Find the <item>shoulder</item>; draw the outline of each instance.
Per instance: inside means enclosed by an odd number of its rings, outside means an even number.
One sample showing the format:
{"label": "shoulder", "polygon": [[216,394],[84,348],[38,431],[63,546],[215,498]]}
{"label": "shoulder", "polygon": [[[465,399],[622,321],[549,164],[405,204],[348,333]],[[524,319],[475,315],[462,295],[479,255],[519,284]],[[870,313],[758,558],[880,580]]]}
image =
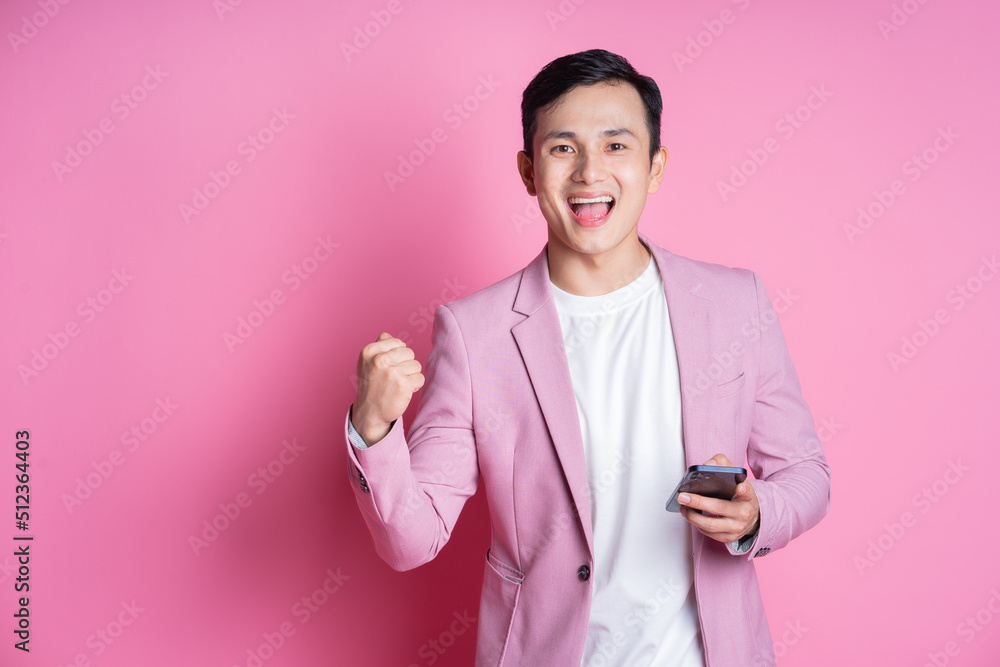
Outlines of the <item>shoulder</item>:
{"label": "shoulder", "polygon": [[544,248],[532,261],[522,268],[491,284],[438,306],[439,316],[454,320],[462,330],[471,334],[482,335],[491,330],[507,329],[524,319],[524,315],[515,309],[515,304],[519,302],[519,293],[522,297],[526,285],[531,285],[535,294],[541,294],[544,301],[543,270],[545,258]]}
{"label": "shoulder", "polygon": [[524,269],[522,269],[490,285],[478,289],[468,294],[444,304],[450,310],[458,317],[469,316],[477,316],[487,314],[494,314],[504,310],[510,311],[520,283],[520,279]]}
{"label": "shoulder", "polygon": [[737,302],[756,301],[760,278],[755,271],[742,267],[734,267],[684,256],[672,252],[646,239],[647,242],[657,255],[663,279],[668,280],[704,298],[719,302]]}

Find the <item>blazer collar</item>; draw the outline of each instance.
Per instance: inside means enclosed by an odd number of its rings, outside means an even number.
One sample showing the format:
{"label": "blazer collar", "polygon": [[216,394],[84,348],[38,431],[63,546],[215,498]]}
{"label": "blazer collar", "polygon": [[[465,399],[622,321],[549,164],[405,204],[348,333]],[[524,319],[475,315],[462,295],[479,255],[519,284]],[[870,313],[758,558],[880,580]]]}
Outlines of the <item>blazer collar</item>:
{"label": "blazer collar", "polygon": [[[547,255],[547,242],[540,252],[523,271],[521,281],[513,305],[513,310],[530,317],[552,297],[551,285]],[[671,290],[677,295],[684,294],[696,294],[702,284],[688,267],[684,265],[681,258],[667,250],[656,245],[643,233],[638,232],[638,237],[650,250],[661,276],[667,288],[668,307],[670,303]],[[705,295],[698,294],[702,299]]]}

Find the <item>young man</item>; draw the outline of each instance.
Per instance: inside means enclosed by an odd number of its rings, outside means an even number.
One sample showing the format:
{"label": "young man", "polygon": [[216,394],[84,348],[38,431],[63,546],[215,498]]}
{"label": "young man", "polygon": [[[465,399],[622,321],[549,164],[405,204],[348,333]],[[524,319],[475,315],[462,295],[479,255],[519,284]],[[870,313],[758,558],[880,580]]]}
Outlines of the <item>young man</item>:
{"label": "young man", "polygon": [[[518,153],[518,171],[548,223],[548,244],[526,268],[489,287],[436,309],[424,394],[407,437],[399,418],[425,379],[411,349],[385,332],[362,350],[358,363],[358,392],[344,422],[353,489],[380,556],[401,571],[431,560],[445,544],[464,502],[483,483],[494,527],[481,596],[476,665],[636,665],[717,667],[773,664],[773,647],[752,563],[818,523],[830,506],[830,472],[766,291],[756,273],[687,259],[670,253],[636,230],[647,195],[658,191],[667,157],[659,136],[662,99],[653,79],[639,75],[621,56],[595,50],[558,58],[540,71],[523,93],[524,150]],[[665,512],[665,502],[689,464],[741,465],[746,460],[756,479],[742,483],[733,501],[682,494],[682,515]]]}

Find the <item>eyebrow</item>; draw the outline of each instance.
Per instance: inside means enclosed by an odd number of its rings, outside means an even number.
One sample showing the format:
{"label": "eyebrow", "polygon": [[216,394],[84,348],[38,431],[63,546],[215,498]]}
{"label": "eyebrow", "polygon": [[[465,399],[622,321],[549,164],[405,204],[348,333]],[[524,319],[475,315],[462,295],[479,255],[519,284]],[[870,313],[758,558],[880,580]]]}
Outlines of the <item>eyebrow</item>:
{"label": "eyebrow", "polygon": [[[568,130],[553,130],[545,135],[542,144],[552,139],[576,139],[577,135],[573,132]],[[609,128],[600,133],[600,138],[605,138],[623,135],[627,135],[637,139],[639,138],[629,129],[620,127],[618,128]]]}

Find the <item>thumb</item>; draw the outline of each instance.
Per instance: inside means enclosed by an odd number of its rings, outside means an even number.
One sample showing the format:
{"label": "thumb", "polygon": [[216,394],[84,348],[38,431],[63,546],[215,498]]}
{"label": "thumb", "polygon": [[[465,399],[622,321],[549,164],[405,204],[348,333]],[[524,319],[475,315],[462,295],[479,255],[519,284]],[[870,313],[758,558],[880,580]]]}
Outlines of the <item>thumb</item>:
{"label": "thumb", "polygon": [[392,337],[392,335],[384,331],[382,332],[381,332],[376,340],[379,341],[387,339]]}
{"label": "thumb", "polygon": [[749,481],[745,481],[737,485],[737,492],[735,500],[748,501],[752,499],[755,495],[755,491]]}

